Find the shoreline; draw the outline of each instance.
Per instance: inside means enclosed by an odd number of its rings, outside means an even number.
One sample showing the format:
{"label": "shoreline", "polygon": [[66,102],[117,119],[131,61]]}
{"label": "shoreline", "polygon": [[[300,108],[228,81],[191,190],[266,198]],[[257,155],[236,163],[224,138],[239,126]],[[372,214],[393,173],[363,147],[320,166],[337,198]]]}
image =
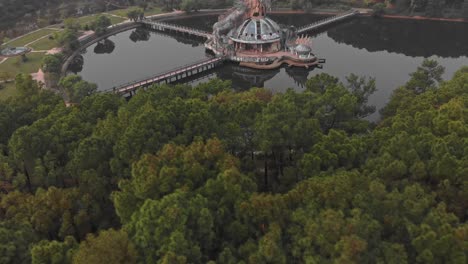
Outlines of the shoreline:
{"label": "shoreline", "polygon": [[418,16],[412,16],[394,15],[383,15],[379,17],[391,19],[414,20],[425,21],[452,22],[457,23],[455,22],[462,23],[468,23],[468,19],[458,18],[437,18]]}
{"label": "shoreline", "polygon": [[[110,32],[109,32],[103,36],[94,36],[94,32],[85,37],[81,36],[79,40],[81,45],[77,50],[69,56],[68,55],[62,64],[61,75],[64,75],[71,60],[75,55],[83,49],[101,39],[120,32],[121,31],[127,30],[137,26],[138,24],[127,20],[121,23],[109,26]],[[167,20],[195,16],[201,16],[209,14],[222,13],[228,10],[226,9],[205,9],[192,13],[186,13],[178,10],[176,11],[158,14],[149,17],[151,18],[156,19]],[[404,20],[434,21],[445,22],[449,22],[468,23],[468,19],[458,18],[435,18],[419,16],[412,16],[396,15],[384,14],[375,18],[397,19]],[[288,15],[299,14],[333,15],[339,14],[344,12],[343,10],[325,9],[318,9],[307,11],[301,10],[279,9],[269,11],[272,14],[284,14]],[[372,17],[372,10],[355,8],[351,10],[356,10],[360,12],[359,16],[366,17]],[[0,56],[0,63],[6,62],[8,56]],[[16,38],[14,39],[21,38],[36,31],[33,31]],[[36,30],[41,30],[42,28]]]}
{"label": "shoreline", "polygon": [[[411,20],[428,21],[451,22],[464,23],[468,23],[468,19],[460,18],[438,18],[432,17],[416,16],[394,15],[389,14],[386,14],[376,17],[377,18],[399,19],[404,20]],[[280,10],[273,10],[269,13],[274,14],[306,14],[329,15],[334,15],[339,14],[345,12],[340,10],[333,11],[329,10],[325,10],[316,9],[318,10],[313,10],[309,12],[301,10],[284,10],[278,9]],[[368,17],[372,16],[371,10],[355,8],[355,10],[362,10],[365,12],[360,12],[360,16]],[[366,12],[364,10],[368,10]]]}

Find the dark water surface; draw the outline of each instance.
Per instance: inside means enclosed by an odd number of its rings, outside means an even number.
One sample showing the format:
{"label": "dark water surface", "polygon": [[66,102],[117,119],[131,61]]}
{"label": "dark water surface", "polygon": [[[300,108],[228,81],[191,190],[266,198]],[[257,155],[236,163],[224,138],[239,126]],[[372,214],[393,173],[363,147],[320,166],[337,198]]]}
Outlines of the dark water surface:
{"label": "dark water surface", "polygon": [[[314,75],[324,72],[337,76],[342,80],[351,73],[375,77],[378,91],[370,98],[370,103],[376,105],[378,110],[385,105],[392,91],[406,82],[409,78],[409,73],[414,72],[424,58],[433,58],[446,68],[444,79],[451,78],[454,72],[462,66],[468,64],[468,24],[443,22],[358,18],[329,28],[324,32],[315,35],[313,42],[316,55],[327,60],[323,69],[308,70],[292,68],[285,68],[269,71],[250,70],[228,63],[194,83],[216,77],[232,81],[235,89],[247,89],[253,86],[265,87],[279,93],[290,87],[302,91],[304,82]],[[182,37],[178,35],[169,35],[137,29],[117,34],[109,38],[109,41],[94,45],[88,48],[82,58],[83,66],[75,66],[74,71],[81,75],[85,80],[96,83],[103,90],[134,80],[138,80],[206,57],[202,41],[189,37]],[[281,24],[301,26],[323,18],[315,15],[272,15],[271,18]],[[217,16],[211,16],[176,20],[171,22],[198,28],[209,31]],[[379,114],[374,114],[371,119],[377,119]]]}

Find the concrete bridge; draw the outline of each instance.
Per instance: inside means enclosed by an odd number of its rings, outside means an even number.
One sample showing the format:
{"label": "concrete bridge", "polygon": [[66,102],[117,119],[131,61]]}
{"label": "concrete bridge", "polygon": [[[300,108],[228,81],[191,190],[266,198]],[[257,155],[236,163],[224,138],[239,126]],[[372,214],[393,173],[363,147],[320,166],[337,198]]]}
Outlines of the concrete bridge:
{"label": "concrete bridge", "polygon": [[139,88],[146,87],[150,86],[154,84],[167,84],[182,80],[211,70],[220,65],[224,62],[225,58],[223,57],[216,57],[207,59],[187,65],[150,77],[140,80],[121,85],[122,86],[115,87],[107,91],[110,91],[122,95],[127,96],[131,96],[136,93]]}
{"label": "concrete bridge", "polygon": [[188,27],[181,26],[179,25],[171,24],[159,21],[153,21],[145,19],[138,22],[143,25],[145,25],[144,26],[153,30],[166,31],[172,31],[176,32],[189,34],[195,36],[201,37],[207,39],[212,37],[212,34],[208,32]]}
{"label": "concrete bridge", "polygon": [[353,10],[348,12],[331,17],[320,20],[308,25],[303,26],[299,28],[298,27],[297,33],[300,34],[310,31],[318,29],[322,27],[324,27],[334,23],[342,21],[349,18],[354,17],[360,14],[359,10],[358,12]]}

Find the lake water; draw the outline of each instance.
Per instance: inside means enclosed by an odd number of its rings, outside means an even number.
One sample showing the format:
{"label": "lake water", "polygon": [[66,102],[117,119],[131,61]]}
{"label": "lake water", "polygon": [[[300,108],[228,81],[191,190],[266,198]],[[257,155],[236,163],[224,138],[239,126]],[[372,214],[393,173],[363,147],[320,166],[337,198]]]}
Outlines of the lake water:
{"label": "lake water", "polygon": [[[206,76],[191,83],[197,83],[214,77],[232,81],[234,90],[243,90],[252,87],[264,87],[275,92],[281,92],[291,88],[301,91],[307,78],[323,72],[336,76],[344,81],[346,76],[352,73],[376,78],[377,90],[368,101],[379,109],[385,105],[394,89],[404,84],[409,78],[409,73],[414,72],[425,57],[434,59],[447,69],[443,77],[448,80],[458,68],[468,64],[468,23],[433,22],[409,20],[398,20],[367,18],[356,18],[349,21],[330,27],[321,33],[315,34],[313,40],[314,52],[318,57],[327,59],[323,69],[309,70],[285,67],[277,70],[263,71],[246,69],[230,63],[218,68]],[[81,63],[72,66],[72,70],[80,75],[86,80],[98,84],[99,89],[104,90],[135,80],[147,77],[206,58],[203,41],[193,38],[147,31],[143,29],[136,29],[111,36],[107,42],[92,45],[82,54]],[[279,24],[301,26],[323,18],[315,15],[305,14],[303,15],[270,15]],[[217,16],[206,16],[171,21],[171,22],[211,31],[211,26],[216,20]],[[379,118],[377,113],[370,117],[371,121]]]}

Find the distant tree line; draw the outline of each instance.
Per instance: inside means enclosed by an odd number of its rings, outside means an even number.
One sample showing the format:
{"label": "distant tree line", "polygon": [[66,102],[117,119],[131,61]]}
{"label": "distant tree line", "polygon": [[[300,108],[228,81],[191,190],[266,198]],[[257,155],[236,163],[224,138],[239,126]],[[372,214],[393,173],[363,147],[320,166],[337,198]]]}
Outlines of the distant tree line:
{"label": "distant tree line", "polygon": [[330,0],[326,1],[322,0],[280,0],[272,2],[275,7],[289,7],[298,10],[311,10],[315,8],[337,8],[344,9],[352,7],[356,7],[373,8],[378,15],[382,14],[386,12],[395,13],[401,13],[409,15],[417,13],[430,17],[440,17],[444,16],[444,10],[451,12],[445,16],[452,17],[460,17],[468,18],[468,0],[389,0],[385,1],[381,0],[368,0],[352,1]]}

